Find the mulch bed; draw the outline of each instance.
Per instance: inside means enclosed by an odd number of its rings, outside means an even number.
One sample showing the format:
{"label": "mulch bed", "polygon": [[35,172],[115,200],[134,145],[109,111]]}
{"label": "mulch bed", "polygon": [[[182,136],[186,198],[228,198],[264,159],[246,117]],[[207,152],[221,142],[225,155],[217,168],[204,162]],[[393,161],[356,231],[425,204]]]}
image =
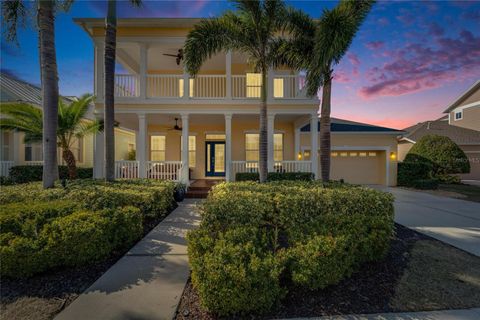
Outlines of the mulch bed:
{"label": "mulch bed", "polygon": [[[395,292],[396,285],[407,265],[410,250],[417,240],[426,240],[431,238],[400,225],[396,224],[396,236],[391,243],[391,249],[383,261],[368,263],[349,278],[345,279],[338,284],[321,290],[312,291],[299,288],[290,288],[289,292],[276,309],[268,314],[260,315],[245,315],[237,318],[262,319],[304,317],[310,317],[332,315],[390,312],[395,311],[390,308],[389,303]],[[201,309],[198,295],[189,280],[186,286],[177,311],[176,319],[218,319],[220,318]],[[231,319],[236,317],[228,317]]]}
{"label": "mulch bed", "polygon": [[[110,258],[103,262],[87,266],[74,268],[60,269],[39,274],[27,279],[14,279],[2,278],[0,287],[1,307],[0,311],[2,319],[7,309],[7,305],[16,303],[16,302],[26,298],[31,299],[39,298],[35,301],[31,300],[35,305],[34,309],[35,313],[25,316],[20,309],[18,313],[11,310],[7,311],[11,319],[50,319],[65,308],[121,258],[128,250],[121,250],[123,251],[114,252]],[[159,218],[145,218],[143,225],[143,237],[147,234],[167,216]],[[25,306],[20,304],[19,308],[24,308]]]}

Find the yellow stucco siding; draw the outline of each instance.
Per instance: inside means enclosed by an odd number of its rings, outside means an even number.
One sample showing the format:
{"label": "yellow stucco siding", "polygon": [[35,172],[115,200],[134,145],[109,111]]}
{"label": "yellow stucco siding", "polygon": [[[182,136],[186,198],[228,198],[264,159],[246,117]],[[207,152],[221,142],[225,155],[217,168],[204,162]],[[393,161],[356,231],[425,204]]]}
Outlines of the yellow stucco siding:
{"label": "yellow stucco siding", "polygon": [[116,128],[115,131],[115,160],[126,160],[127,158],[128,153],[129,149],[129,145],[131,145],[134,151],[135,149],[135,134],[132,132]]}

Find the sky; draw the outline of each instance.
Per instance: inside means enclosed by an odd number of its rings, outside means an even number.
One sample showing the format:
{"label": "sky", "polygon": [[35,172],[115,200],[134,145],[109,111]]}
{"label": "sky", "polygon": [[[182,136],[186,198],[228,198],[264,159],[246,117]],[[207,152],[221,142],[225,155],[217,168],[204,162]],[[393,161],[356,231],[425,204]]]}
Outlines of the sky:
{"label": "sky", "polygon": [[[335,66],[332,93],[332,116],[339,118],[402,129],[418,122],[439,118],[446,107],[480,78],[480,1],[377,1],[339,65]],[[105,17],[106,1],[86,1],[76,0],[68,13],[58,13],[56,20],[56,42],[60,92],[63,95],[79,95],[93,91],[93,45],[91,40],[81,28],[71,20],[78,17]],[[18,44],[8,43],[2,34],[0,64],[2,70],[34,84],[40,84],[38,53],[38,34],[30,17],[19,31]],[[125,1],[119,1],[118,17],[212,17],[221,15],[226,9],[233,9],[231,2],[202,0],[192,1],[144,1],[143,8],[133,8]],[[287,1],[287,4],[303,10],[314,18],[319,18],[324,10],[335,6],[337,1]]]}

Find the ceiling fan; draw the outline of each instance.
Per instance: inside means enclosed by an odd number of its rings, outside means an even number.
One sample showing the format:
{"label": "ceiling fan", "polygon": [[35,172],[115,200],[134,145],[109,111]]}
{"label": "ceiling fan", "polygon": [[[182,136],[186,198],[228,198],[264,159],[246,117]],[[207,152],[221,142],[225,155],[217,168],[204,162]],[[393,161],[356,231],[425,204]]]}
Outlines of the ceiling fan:
{"label": "ceiling fan", "polygon": [[164,53],[162,54],[166,56],[175,57],[176,59],[176,64],[179,65],[180,65],[181,60],[183,60],[183,49],[178,49],[178,53],[176,54],[172,54]]}
{"label": "ceiling fan", "polygon": [[162,128],[162,130],[173,131],[182,131],[182,126],[181,128],[178,124],[179,119],[180,120],[179,118],[174,118],[175,122],[175,125],[173,126],[161,126]]}

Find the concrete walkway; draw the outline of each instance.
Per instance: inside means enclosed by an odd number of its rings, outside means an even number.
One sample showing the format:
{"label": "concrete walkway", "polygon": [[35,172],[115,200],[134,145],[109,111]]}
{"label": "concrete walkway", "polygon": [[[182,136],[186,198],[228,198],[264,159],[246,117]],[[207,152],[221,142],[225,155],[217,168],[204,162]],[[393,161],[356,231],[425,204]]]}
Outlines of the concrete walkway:
{"label": "concrete walkway", "polygon": [[103,319],[172,319],[189,276],[189,269],[187,253],[186,232],[199,224],[200,220],[197,208],[199,200],[185,199],[178,207],[93,284],[70,305],[55,318],[59,320],[70,319],[88,320]]}
{"label": "concrete walkway", "polygon": [[377,187],[378,188],[393,193],[395,197],[395,218],[396,222],[413,229],[471,253],[480,256],[480,203],[433,195],[423,192],[418,192],[397,188]]}
{"label": "concrete walkway", "polygon": [[357,315],[333,316],[307,318],[297,318],[297,320],[304,319],[315,320],[476,320],[480,319],[480,309],[451,310],[421,312],[392,313],[377,314]]}

